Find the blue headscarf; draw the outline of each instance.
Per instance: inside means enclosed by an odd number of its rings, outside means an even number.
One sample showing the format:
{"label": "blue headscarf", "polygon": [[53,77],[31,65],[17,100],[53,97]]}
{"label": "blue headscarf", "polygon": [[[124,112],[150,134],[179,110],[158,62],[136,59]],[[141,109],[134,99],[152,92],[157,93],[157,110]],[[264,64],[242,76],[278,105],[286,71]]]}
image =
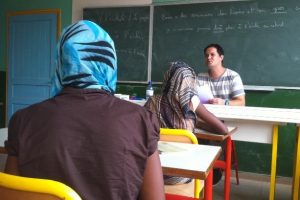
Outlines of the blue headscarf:
{"label": "blue headscarf", "polygon": [[66,87],[81,88],[96,88],[105,90],[111,93],[114,93],[116,88],[117,72],[117,59],[113,40],[111,38],[106,31],[96,24],[90,21],[83,20],[69,26],[63,30],[63,32],[57,46],[57,66],[51,90],[53,96],[60,92],[62,88]]}

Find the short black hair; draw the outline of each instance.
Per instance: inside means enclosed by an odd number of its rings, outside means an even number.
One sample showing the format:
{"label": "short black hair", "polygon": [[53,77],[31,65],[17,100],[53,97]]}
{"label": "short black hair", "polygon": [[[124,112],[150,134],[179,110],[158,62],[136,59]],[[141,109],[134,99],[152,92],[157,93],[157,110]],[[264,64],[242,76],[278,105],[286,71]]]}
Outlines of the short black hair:
{"label": "short black hair", "polygon": [[214,49],[215,47],[219,55],[224,55],[224,51],[222,47],[218,44],[211,44],[207,45],[204,49],[204,54],[205,54],[207,49],[213,47]]}

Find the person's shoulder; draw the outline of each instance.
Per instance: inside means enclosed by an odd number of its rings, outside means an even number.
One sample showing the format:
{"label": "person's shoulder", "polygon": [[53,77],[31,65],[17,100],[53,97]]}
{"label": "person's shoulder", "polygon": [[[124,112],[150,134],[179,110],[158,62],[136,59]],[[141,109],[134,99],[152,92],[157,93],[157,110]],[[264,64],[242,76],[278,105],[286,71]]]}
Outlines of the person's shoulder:
{"label": "person's shoulder", "polygon": [[138,106],[140,105],[134,103],[129,100],[121,99],[115,96],[112,96],[110,97],[114,99],[114,103],[117,105],[122,105],[128,107],[133,107],[138,108],[142,106]]}
{"label": "person's shoulder", "polygon": [[28,111],[36,109],[38,109],[45,106],[54,99],[52,98],[47,98],[49,99],[45,99],[40,102],[35,103],[30,105],[29,106],[22,109],[20,110],[23,111]]}
{"label": "person's shoulder", "polygon": [[242,81],[242,79],[239,73],[231,69],[227,68],[226,69],[225,77],[226,75],[230,80],[241,81]]}
{"label": "person's shoulder", "polygon": [[240,89],[238,90],[241,90],[240,96],[241,95],[245,93],[244,90],[243,82],[241,76],[235,71],[227,68],[227,76],[230,81],[231,79],[231,84],[236,85],[233,87],[238,88]]}
{"label": "person's shoulder", "polygon": [[24,117],[25,118],[31,117],[36,111],[40,111],[45,109],[42,108],[44,108],[46,104],[49,104],[47,103],[53,99],[51,98],[47,99],[46,99],[40,102],[32,104],[24,108],[22,108],[16,111],[12,116],[12,118]]}
{"label": "person's shoulder", "polygon": [[[128,101],[129,100],[116,99],[115,103],[114,104],[114,108],[116,108],[116,112],[119,113],[119,116],[131,116],[131,119],[135,119],[135,122],[138,122],[143,121],[149,123],[155,123],[155,119],[152,119],[156,117],[155,113],[151,111],[148,107],[142,106],[132,102]],[[146,102],[145,106],[147,104]]]}
{"label": "person's shoulder", "polygon": [[234,70],[230,69],[231,68],[226,68],[226,73],[230,76],[240,76],[239,73]]}
{"label": "person's shoulder", "polygon": [[140,105],[135,103],[128,100],[121,99],[116,97],[111,97],[114,98],[114,107],[117,108],[122,109],[120,110],[125,110],[129,112],[137,111],[140,112],[144,112],[147,110],[142,106]]}

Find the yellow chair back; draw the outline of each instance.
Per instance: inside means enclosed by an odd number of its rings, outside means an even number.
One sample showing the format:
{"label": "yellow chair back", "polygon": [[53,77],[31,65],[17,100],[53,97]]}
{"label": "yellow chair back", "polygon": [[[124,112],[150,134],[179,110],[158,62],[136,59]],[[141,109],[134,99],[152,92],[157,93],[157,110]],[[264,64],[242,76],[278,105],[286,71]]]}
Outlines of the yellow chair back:
{"label": "yellow chair back", "polygon": [[45,179],[31,178],[12,175],[0,172],[0,193],[1,199],[10,200],[24,200],[22,199],[31,200],[81,200],[80,196],[71,188],[64,184],[57,181],[49,180]]}
{"label": "yellow chair back", "polygon": [[163,141],[180,142],[185,143],[198,144],[198,141],[195,135],[191,132],[187,130],[183,129],[176,129],[160,128],[160,140]]}
{"label": "yellow chair back", "polygon": [[[195,135],[191,132],[185,129],[174,129],[164,128],[160,128],[160,141],[179,142],[185,143],[198,144],[198,141]],[[201,190],[203,187],[204,186],[200,184],[200,180],[199,179],[195,179],[194,192],[194,197],[198,199],[199,199]]]}

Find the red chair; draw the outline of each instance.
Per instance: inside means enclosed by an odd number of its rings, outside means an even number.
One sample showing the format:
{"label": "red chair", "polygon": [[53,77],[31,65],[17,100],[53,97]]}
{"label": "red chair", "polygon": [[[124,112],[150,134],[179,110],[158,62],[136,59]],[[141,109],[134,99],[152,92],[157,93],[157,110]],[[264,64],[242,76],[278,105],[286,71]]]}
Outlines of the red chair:
{"label": "red chair", "polygon": [[[168,141],[185,143],[198,144],[198,143],[197,139],[193,133],[187,130],[183,129],[174,129],[164,128],[160,128],[160,141]],[[203,188],[203,186],[200,181],[199,179],[195,179],[194,182],[194,197],[196,198],[200,197],[200,193]],[[178,187],[175,185],[171,186],[174,187]]]}
{"label": "red chair", "polygon": [[[212,133],[199,129],[194,129],[194,133],[197,138],[199,139],[203,139],[217,141],[224,141],[226,142],[225,153],[225,160],[217,160],[214,165],[214,168],[219,168],[223,169],[225,174],[224,187],[224,200],[229,200],[230,198],[230,180],[232,163],[236,170],[237,184],[238,184],[237,163],[235,146],[231,138],[231,136],[237,129],[237,127],[228,127],[229,133],[228,135],[221,135]],[[232,147],[234,147],[234,151],[233,153]],[[234,159],[231,159],[233,155]]]}
{"label": "red chair", "polygon": [[235,171],[236,179],[236,184],[239,185],[239,181],[238,168],[237,154],[236,151],[235,143],[232,139],[232,164],[231,164]]}

